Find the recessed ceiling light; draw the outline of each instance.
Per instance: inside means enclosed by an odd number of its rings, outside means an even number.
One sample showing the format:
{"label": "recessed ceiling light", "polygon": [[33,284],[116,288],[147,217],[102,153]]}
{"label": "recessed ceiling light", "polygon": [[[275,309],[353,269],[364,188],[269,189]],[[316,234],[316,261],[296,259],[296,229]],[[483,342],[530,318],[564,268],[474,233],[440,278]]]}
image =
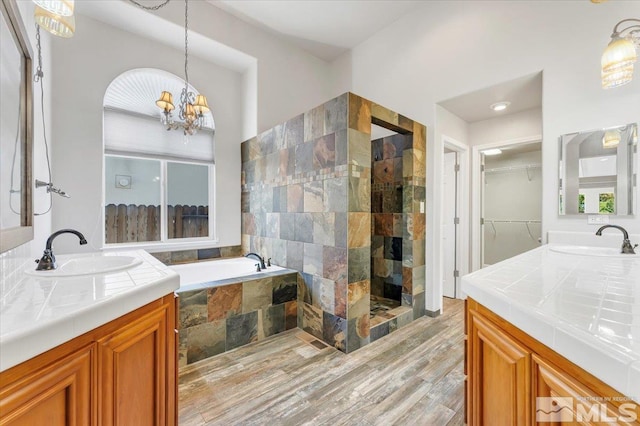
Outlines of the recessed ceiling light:
{"label": "recessed ceiling light", "polygon": [[502,153],[502,151],[503,150],[495,148],[497,149],[489,149],[482,151],[481,152],[485,155],[493,156],[494,155],[498,155]]}
{"label": "recessed ceiling light", "polygon": [[503,102],[498,102],[491,105],[490,106],[491,109],[496,112],[505,110],[510,104],[510,102],[506,101],[501,101]]}

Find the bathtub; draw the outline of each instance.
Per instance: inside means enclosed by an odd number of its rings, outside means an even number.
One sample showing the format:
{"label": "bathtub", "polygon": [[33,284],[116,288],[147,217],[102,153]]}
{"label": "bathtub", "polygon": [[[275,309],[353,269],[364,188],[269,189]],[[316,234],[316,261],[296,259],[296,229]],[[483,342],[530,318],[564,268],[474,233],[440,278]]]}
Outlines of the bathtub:
{"label": "bathtub", "polygon": [[179,367],[181,367],[296,327],[298,326],[297,289],[298,277],[297,271],[276,266],[269,267],[260,272],[256,272],[256,260],[244,258],[231,258],[170,266],[180,275],[180,287],[176,292],[178,296]]}
{"label": "bathtub", "polygon": [[256,279],[269,276],[287,271],[286,269],[278,266],[272,266],[265,269],[260,272],[256,272],[256,265],[259,261],[252,258],[238,257],[240,258],[233,258],[174,265],[169,266],[180,275],[180,287],[178,292],[200,288],[208,288],[225,285],[239,280]]}

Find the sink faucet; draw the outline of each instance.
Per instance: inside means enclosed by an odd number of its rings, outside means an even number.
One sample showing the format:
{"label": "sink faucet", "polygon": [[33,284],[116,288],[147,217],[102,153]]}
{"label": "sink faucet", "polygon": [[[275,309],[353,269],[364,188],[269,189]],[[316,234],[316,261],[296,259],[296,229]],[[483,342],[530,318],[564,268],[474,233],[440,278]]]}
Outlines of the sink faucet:
{"label": "sink faucet", "polygon": [[63,229],[57,231],[50,235],[46,242],[46,246],[42,258],[36,261],[38,264],[36,270],[39,271],[53,270],[57,268],[55,257],[52,251],[52,244],[54,239],[58,236],[65,233],[71,233],[77,236],[80,240],[80,245],[88,244],[83,234],[78,231],[71,229]]}
{"label": "sink faucet", "polygon": [[245,257],[250,258],[248,257],[253,257],[260,261],[260,268],[262,269],[266,269],[264,258],[257,254],[252,252],[245,255]]}
{"label": "sink faucet", "polygon": [[620,230],[623,234],[623,242],[621,250],[621,253],[626,254],[635,254],[634,248],[638,246],[638,243],[632,246],[630,242],[628,233],[623,227],[616,225],[604,225],[597,230],[596,235],[601,237],[603,229],[610,228],[614,228]]}

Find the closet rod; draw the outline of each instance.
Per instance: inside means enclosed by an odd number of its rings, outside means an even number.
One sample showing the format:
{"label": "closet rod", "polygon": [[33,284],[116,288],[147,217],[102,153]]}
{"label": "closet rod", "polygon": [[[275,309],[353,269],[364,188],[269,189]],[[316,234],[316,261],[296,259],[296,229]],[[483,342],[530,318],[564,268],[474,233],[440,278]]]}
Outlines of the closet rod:
{"label": "closet rod", "polygon": [[501,167],[489,169],[485,169],[485,173],[499,172],[504,171],[510,171],[523,170],[537,168],[541,168],[541,164],[526,164],[528,165],[512,166]]}
{"label": "closet rod", "polygon": [[485,219],[485,222],[498,223],[541,223],[541,220],[497,220]]}

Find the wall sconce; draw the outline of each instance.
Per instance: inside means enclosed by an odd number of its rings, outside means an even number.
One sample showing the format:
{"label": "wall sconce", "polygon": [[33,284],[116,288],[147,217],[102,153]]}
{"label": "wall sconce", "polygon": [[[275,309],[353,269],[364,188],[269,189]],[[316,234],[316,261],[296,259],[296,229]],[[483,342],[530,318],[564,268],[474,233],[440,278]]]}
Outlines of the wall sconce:
{"label": "wall sconce", "polygon": [[[601,67],[602,88],[607,89],[620,86],[631,82],[633,77],[634,64],[637,60],[637,53],[636,49],[640,49],[640,19],[624,19],[615,25],[611,36],[611,40],[604,52],[601,59]],[[622,28],[620,28],[621,24],[634,23]]]}
{"label": "wall sconce", "polygon": [[621,136],[620,131],[616,129],[617,130],[609,130],[605,131],[602,140],[602,144],[605,149],[617,147],[620,141]]}
{"label": "wall sconce", "polygon": [[54,35],[65,38],[71,38],[75,31],[75,19],[73,14],[74,10],[74,0],[32,0],[36,5],[34,13],[35,22],[41,27]]}

